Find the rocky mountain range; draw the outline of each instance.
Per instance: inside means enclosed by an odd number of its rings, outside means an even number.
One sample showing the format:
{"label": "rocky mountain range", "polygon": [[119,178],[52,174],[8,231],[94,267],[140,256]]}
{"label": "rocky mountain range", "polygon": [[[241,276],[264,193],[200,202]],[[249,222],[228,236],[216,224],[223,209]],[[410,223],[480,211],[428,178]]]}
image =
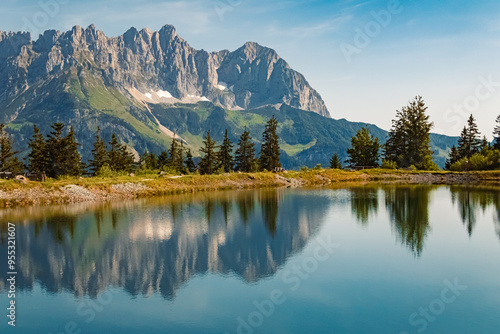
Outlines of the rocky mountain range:
{"label": "rocky mountain range", "polygon": [[[47,30],[34,41],[29,33],[0,32],[0,122],[5,123],[23,157],[27,155],[27,143],[33,133],[33,125],[38,125],[43,133],[49,133],[51,123],[60,122],[73,126],[85,160],[89,158],[95,132],[100,126],[102,136],[108,142],[113,132],[137,157],[146,150],[158,153],[169,146],[173,137],[177,136],[197,155],[206,131],[210,130],[215,140],[220,140],[227,128],[232,141],[236,141],[246,126],[250,129],[258,149],[265,122],[274,114],[280,121],[279,133],[281,138],[282,158],[285,168],[297,168],[304,166],[327,165],[332,154],[337,153],[344,159],[352,137],[361,126],[369,126],[372,133],[384,142],[387,133],[376,126],[333,119],[320,95],[309,85],[304,76],[294,70],[272,49],[249,42],[233,52],[226,50],[211,53],[193,48],[179,36],[173,26],[167,25],[158,31],[130,29],[120,37],[108,37],[92,25],[85,29],[77,26],[66,32]],[[451,146],[456,143],[456,138],[435,135],[431,138],[437,161],[444,166],[444,156]]]}
{"label": "rocky mountain range", "polygon": [[[173,26],[167,25],[157,32],[146,29],[138,31],[133,27],[119,37],[108,37],[93,25],[85,29],[77,26],[65,33],[49,29],[34,42],[29,33],[10,33],[0,32],[0,60],[5,64],[0,73],[0,103],[12,103],[24,92],[44,81],[56,79],[68,71],[75,70],[77,79],[90,74],[101,84],[115,88],[129,98],[134,97],[142,102],[155,103],[211,101],[227,109],[247,109],[284,103],[297,108],[318,113],[324,116],[330,115],[320,95],[312,88],[301,74],[295,71],[273,50],[250,42],[233,52],[226,50],[211,53],[193,48],[179,36]],[[6,116],[12,120],[16,118],[15,113]]]}

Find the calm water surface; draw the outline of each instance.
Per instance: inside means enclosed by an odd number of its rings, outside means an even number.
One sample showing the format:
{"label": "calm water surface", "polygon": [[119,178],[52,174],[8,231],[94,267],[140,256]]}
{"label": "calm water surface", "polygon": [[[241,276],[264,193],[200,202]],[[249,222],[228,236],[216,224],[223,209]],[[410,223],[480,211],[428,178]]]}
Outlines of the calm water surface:
{"label": "calm water surface", "polygon": [[[371,185],[336,189],[306,190],[266,190],[215,193],[107,204],[89,204],[42,208],[9,209],[0,211],[0,269],[1,333],[262,333],[396,333],[463,333],[498,334],[500,330],[500,188],[399,185]],[[7,221],[17,225],[17,316],[15,329],[7,325]]]}

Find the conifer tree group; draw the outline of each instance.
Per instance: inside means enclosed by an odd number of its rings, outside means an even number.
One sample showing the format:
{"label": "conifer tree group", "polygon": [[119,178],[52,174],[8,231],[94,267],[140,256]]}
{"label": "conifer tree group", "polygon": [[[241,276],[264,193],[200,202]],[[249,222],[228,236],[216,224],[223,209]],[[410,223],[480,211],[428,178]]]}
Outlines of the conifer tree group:
{"label": "conifer tree group", "polygon": [[[92,156],[91,163],[92,167],[91,171],[95,176],[104,166],[108,166],[112,171],[119,172],[131,172],[134,167],[134,157],[128,150],[127,145],[120,143],[116,135],[112,134],[111,140],[109,143],[109,149],[106,145],[104,141],[99,135],[100,129],[98,129],[96,135],[96,139],[94,143],[94,149],[92,152]],[[99,169],[95,168],[99,167]]]}
{"label": "conifer tree group", "polygon": [[33,173],[39,173],[44,172],[51,177],[58,177],[63,175],[78,176],[82,174],[84,170],[84,166],[78,148],[79,144],[76,140],[74,129],[71,125],[68,132],[69,133],[65,134],[65,125],[61,123],[54,123],[51,127],[52,131],[48,134],[46,138],[42,135],[39,128],[35,125],[34,128],[34,134],[28,145],[31,150],[28,156],[28,164],[27,169]]}
{"label": "conifer tree group", "polygon": [[470,115],[466,125],[461,132],[458,142],[458,146],[453,146],[449,155],[445,168],[449,170],[457,171],[480,170],[488,170],[500,168],[500,115],[496,119],[496,126],[493,132],[493,146],[485,136],[481,137],[474,115]]}
{"label": "conifer tree group", "polygon": [[235,154],[236,156],[236,165],[235,170],[242,172],[249,172],[256,168],[258,163],[255,154],[255,145],[251,138],[250,133],[245,126],[244,131],[241,136],[238,143],[238,147]]}
{"label": "conifer tree group", "polygon": [[[51,125],[50,132],[45,136],[35,124],[33,134],[28,144],[30,150],[25,165],[17,158],[13,145],[12,137],[8,134],[4,125],[0,123],[0,172],[22,173],[25,169],[32,173],[45,173],[51,177],[82,175],[86,170],[94,176],[106,167],[115,172],[131,172],[135,169],[160,170],[184,174],[189,173],[212,174],[217,173],[271,171],[281,167],[280,158],[280,142],[278,134],[278,121],[273,115],[265,125],[259,155],[257,155],[254,141],[246,126],[236,145],[232,143],[227,128],[219,147],[209,130],[205,134],[200,158],[194,158],[191,149],[185,147],[185,142],[175,135],[169,148],[158,155],[145,149],[137,164],[127,145],[120,141],[116,135],[112,134],[110,141],[106,142],[102,136],[100,127],[95,134],[95,140],[87,166],[83,163],[73,126],[66,127],[62,122]],[[351,147],[347,151],[348,158],[347,163],[352,167],[376,167],[380,165],[381,148],[383,151],[384,165],[392,168],[413,166],[419,169],[436,169],[430,147],[430,132],[433,126],[426,112],[427,108],[422,98],[418,95],[414,100],[397,112],[385,144],[381,145],[378,138],[371,135],[367,127],[361,128],[351,140]],[[475,119],[472,114],[461,133],[457,146],[453,146],[446,164],[446,169],[454,170],[475,169],[475,170],[500,168],[500,115],[496,120],[497,124],[493,133],[494,141],[490,144],[486,137],[481,138]],[[334,154],[330,161],[330,168],[342,170],[343,166],[338,154]]]}
{"label": "conifer tree group", "polygon": [[[140,157],[138,167],[150,170],[166,170],[177,173],[193,173],[198,172],[202,174],[227,173],[234,171],[245,172],[255,172],[263,170],[273,170],[277,167],[281,167],[279,137],[277,133],[278,125],[277,119],[273,116],[267,123],[264,130],[260,157],[256,155],[255,143],[246,127],[241,136],[233,156],[234,145],[229,136],[228,129],[225,130],[223,141],[219,147],[213,139],[211,134],[208,130],[204,137],[203,145],[200,149],[201,156],[197,167],[191,149],[184,148],[184,142],[175,135],[169,149],[156,155],[146,149]],[[108,150],[98,127],[91,158],[88,165],[88,170],[95,175],[105,166],[109,166],[112,171],[128,171],[132,169],[133,163],[132,156],[128,153],[125,145],[119,143],[116,134],[112,136]],[[39,135],[36,129],[32,140],[34,148],[38,144]]]}

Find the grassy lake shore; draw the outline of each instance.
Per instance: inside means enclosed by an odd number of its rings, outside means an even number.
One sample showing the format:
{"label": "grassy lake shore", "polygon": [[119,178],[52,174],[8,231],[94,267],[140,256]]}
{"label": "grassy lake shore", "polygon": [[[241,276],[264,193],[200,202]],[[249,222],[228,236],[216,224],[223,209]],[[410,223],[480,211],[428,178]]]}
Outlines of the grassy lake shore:
{"label": "grassy lake shore", "polygon": [[0,207],[57,204],[97,201],[107,201],[151,197],[176,194],[221,190],[275,187],[298,187],[339,184],[350,182],[364,183],[369,182],[385,182],[396,181],[412,183],[443,184],[464,184],[485,182],[489,183],[500,182],[500,171],[496,171],[461,173],[442,171],[432,172],[374,169],[354,172],[328,169],[310,169],[305,171],[289,171],[277,174],[268,172],[256,173],[232,173],[220,175],[188,175],[182,176],[162,175],[147,173],[129,176],[75,178],[50,179],[45,182],[35,182],[31,181],[24,183],[14,180],[0,180]]}

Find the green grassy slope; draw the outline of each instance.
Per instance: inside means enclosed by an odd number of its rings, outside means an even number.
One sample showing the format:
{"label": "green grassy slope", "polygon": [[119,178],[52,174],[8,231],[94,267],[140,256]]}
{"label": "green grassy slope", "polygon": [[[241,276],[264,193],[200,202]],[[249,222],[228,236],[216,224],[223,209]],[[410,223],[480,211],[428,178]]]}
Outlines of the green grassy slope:
{"label": "green grassy slope", "polygon": [[[199,154],[198,149],[202,144],[204,134],[210,129],[213,138],[220,144],[227,128],[231,139],[236,144],[245,127],[249,129],[259,151],[261,137],[266,123],[273,114],[278,120],[282,152],[282,164],[289,169],[296,169],[305,166],[313,167],[319,163],[326,167],[332,155],[336,152],[342,159],[346,159],[346,152],[350,145],[350,140],[361,127],[367,126],[373,134],[385,143],[387,132],[371,124],[350,122],[344,119],[338,120],[325,118],[317,114],[300,110],[284,105],[278,110],[271,106],[252,110],[225,110],[209,102],[170,105],[160,104],[149,104],[149,109],[119,89],[106,85],[99,71],[78,64],[69,70],[58,74],[45,81],[32,84],[28,90],[1,105],[0,120],[7,124],[15,139],[15,147],[21,151],[23,158],[27,153],[28,141],[32,134],[33,124],[37,124],[44,133],[49,133],[51,123],[60,122],[74,126],[84,159],[90,157],[95,132],[99,126],[106,141],[110,140],[112,133],[116,133],[120,140],[140,154],[146,149],[158,153],[168,148],[171,142],[169,136],[162,132],[156,122],[155,117],[168,129],[180,135],[192,149],[195,156]],[[438,135],[431,135],[432,147],[435,152],[435,161],[443,167],[449,148],[457,142],[457,138]]]}

